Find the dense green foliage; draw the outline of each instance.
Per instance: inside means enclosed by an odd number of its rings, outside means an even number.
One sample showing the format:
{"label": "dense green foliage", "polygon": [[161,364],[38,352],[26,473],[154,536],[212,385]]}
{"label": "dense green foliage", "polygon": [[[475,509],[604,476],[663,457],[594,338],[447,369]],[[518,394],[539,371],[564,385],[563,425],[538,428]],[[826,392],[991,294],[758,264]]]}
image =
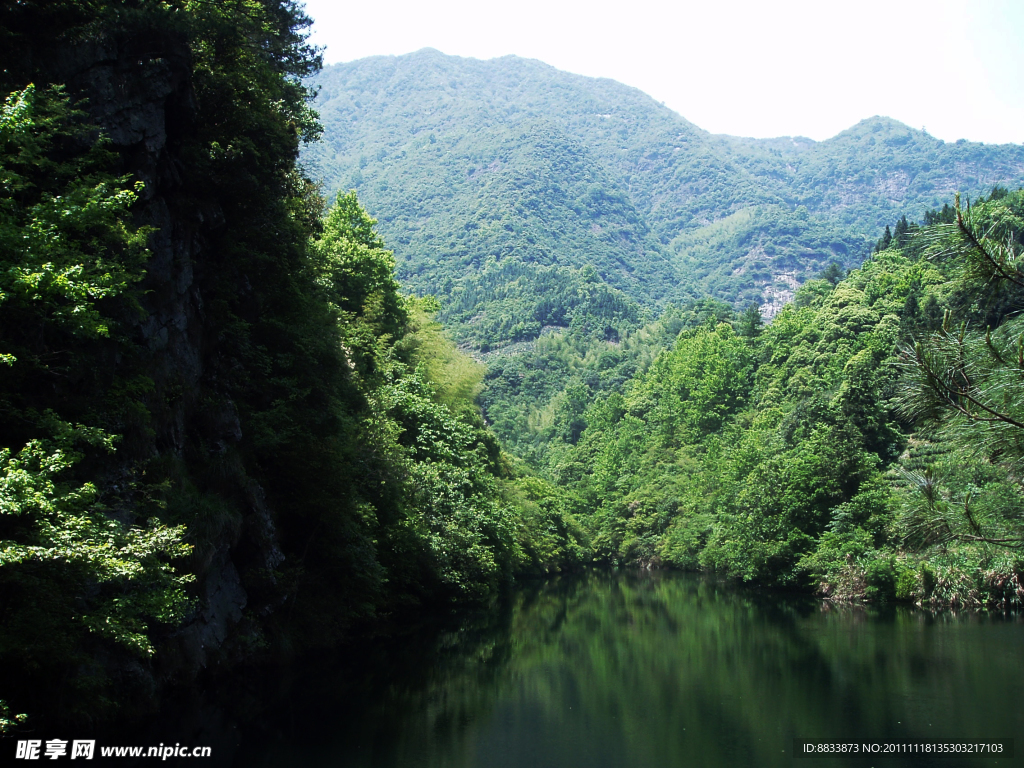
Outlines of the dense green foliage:
{"label": "dense green foliage", "polygon": [[577,498],[598,559],[615,563],[667,563],[681,567],[713,570],[756,583],[817,588],[833,595],[963,602],[1021,602],[1021,516],[1019,386],[1020,227],[1024,193],[997,194],[959,215],[958,223],[934,225],[877,254],[841,281],[811,280],[761,332],[740,336],[741,316],[683,331],[673,345],[618,392],[599,398],[582,414],[585,426],[574,449],[558,455],[551,468]]}
{"label": "dense green foliage", "polygon": [[[582,560],[581,534],[549,483],[516,476],[474,404],[484,372],[451,343],[433,317],[437,304],[402,296],[391,255],[353,194],[340,197],[329,210],[297,168],[298,147],[319,132],[300,79],[319,66],[301,31],[309,22],[290,1],[83,3],[26,3],[3,10],[9,51],[25,54],[5,69],[6,99],[0,126],[0,364],[5,372],[0,385],[0,665],[5,729],[25,710],[95,718],[152,695],[152,681],[192,675],[211,658],[227,660],[338,643],[358,621],[430,601],[486,597],[516,572],[557,570]],[[84,53],[118,50],[127,61],[91,63],[62,85],[61,45]],[[143,105],[125,122],[121,112],[123,91],[132,91]]]}
{"label": "dense green foliage", "polygon": [[[173,572],[166,560],[188,554],[183,528],[163,525],[153,505],[139,504],[137,525],[126,524],[118,496],[99,486],[91,473],[70,471],[90,453],[113,454],[117,439],[94,403],[76,393],[109,382],[99,350],[125,347],[114,317],[139,310],[135,287],[142,277],[147,230],[131,224],[128,211],[141,187],[105,172],[111,154],[87,138],[90,130],[57,86],[42,92],[30,86],[7,97],[0,121],[0,362],[5,369],[0,390],[0,531],[0,587],[3,597],[0,649],[5,664],[32,670],[46,669],[55,658],[84,660],[69,653],[90,633],[128,647],[146,657],[155,652],[147,631],[151,622],[172,624],[182,619],[188,602],[182,587],[194,577]],[[67,154],[67,147],[84,141],[86,151]],[[62,398],[40,397],[40,393],[64,390]],[[59,384],[71,380],[70,392]],[[95,473],[95,459],[86,465]]]}
{"label": "dense green foliage", "polygon": [[646,370],[660,351],[670,346],[682,329],[700,326],[710,318],[725,319],[733,317],[732,307],[714,300],[698,300],[681,307],[669,306],[657,319],[638,326],[624,323],[617,328],[586,327],[548,328],[538,339],[505,346],[483,355],[487,365],[486,384],[481,399],[487,417],[496,433],[515,453],[539,467],[558,462],[552,458],[576,443],[583,427],[583,412],[592,400],[615,392],[640,371]]}

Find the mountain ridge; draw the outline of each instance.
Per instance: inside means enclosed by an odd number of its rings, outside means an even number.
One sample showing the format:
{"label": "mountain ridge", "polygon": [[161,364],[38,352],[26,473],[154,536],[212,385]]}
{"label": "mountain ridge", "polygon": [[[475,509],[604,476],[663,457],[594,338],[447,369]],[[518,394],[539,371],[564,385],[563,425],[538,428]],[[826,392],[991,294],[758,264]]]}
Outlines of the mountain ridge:
{"label": "mountain ridge", "polygon": [[[395,249],[401,278],[417,293],[436,293],[445,306],[489,257],[529,264],[552,261],[574,271],[591,264],[603,281],[650,309],[708,294],[740,307],[755,301],[770,315],[799,284],[834,260],[847,268],[859,265],[884,227],[904,215],[916,218],[950,200],[957,190],[976,197],[997,185],[1024,185],[1024,147],[959,142],[947,143],[888,117],[872,116],[822,142],[794,136],[758,139],[711,134],[636,88],[611,80],[564,72],[538,60],[509,55],[488,60],[447,56],[431,48],[410,54],[367,58],[328,67],[315,80],[321,89],[317,102],[325,127],[324,142],[306,150],[304,158],[323,179],[328,193],[355,188]],[[583,145],[591,164],[534,188],[515,225],[508,225],[518,190],[511,176],[504,194],[488,198],[478,180],[498,167],[522,179],[550,177],[553,167],[536,152],[509,152],[509,130],[536,120],[548,124],[548,150],[570,157]],[[544,197],[585,199],[584,188],[632,208],[621,243],[602,242],[603,253],[582,233],[592,224],[605,231],[600,205],[548,205]],[[465,317],[445,308],[443,315],[463,341],[475,336]],[[652,267],[651,284],[631,283],[623,274],[644,274]],[[493,227],[482,230],[473,223],[486,211]],[[563,230],[580,232],[562,241],[554,235]],[[476,253],[476,267],[459,254]],[[530,241],[546,243],[543,255]],[[503,208],[488,209],[500,197]]]}

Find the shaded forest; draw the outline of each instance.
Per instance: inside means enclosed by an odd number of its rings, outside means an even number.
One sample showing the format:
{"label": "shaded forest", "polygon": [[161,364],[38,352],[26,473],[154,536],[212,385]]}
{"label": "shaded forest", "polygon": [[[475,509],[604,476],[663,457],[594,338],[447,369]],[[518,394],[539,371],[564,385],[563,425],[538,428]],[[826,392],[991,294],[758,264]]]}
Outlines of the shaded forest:
{"label": "shaded forest", "polygon": [[296,165],[300,143],[320,133],[301,80],[320,64],[303,39],[308,20],[294,2],[211,3],[185,1],[172,3],[38,2],[6,6],[2,164],[0,345],[2,349],[0,491],[0,651],[7,726],[23,711],[102,719],[146,704],[160,685],[192,679],[205,668],[335,645],[364,621],[412,606],[487,596],[517,573],[583,558],[574,528],[555,508],[536,502],[536,481],[519,479],[474,405],[483,369],[458,351],[433,318],[436,305],[404,295],[394,277],[394,259],[353,195],[340,197],[329,207]]}

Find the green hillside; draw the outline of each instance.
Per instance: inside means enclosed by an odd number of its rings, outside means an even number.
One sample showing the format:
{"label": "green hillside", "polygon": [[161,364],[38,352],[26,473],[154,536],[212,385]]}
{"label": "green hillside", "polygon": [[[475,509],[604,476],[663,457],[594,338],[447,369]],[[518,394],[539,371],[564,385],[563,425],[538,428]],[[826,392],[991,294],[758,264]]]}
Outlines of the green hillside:
{"label": "green hillside", "polygon": [[[324,141],[305,148],[303,160],[329,193],[355,188],[395,253],[399,278],[415,292],[441,298],[441,317],[456,338],[489,364],[483,401],[486,416],[502,440],[520,455],[544,465],[560,450],[559,435],[572,432],[574,402],[608,393],[644,367],[685,326],[757,303],[764,318],[776,316],[803,283],[834,261],[847,269],[860,265],[884,230],[904,214],[914,220],[950,201],[957,190],[977,199],[997,185],[1024,185],[1024,147],[948,144],[887,118],[873,117],[824,142],[788,137],[760,140],[708,134],[636,89],[608,80],[564,73],[538,61],[509,57],[487,61],[450,57],[429,49],[401,57],[376,57],[326,68],[316,78]],[[701,305],[708,296],[729,306]]]}
{"label": "green hillside", "polygon": [[645,370],[579,412],[571,448],[552,451],[554,474],[570,494],[597,558],[612,563],[662,564],[718,572],[749,582],[817,589],[822,595],[959,603],[1020,604],[1022,561],[1020,372],[1024,365],[1021,314],[1024,280],[1020,267],[1024,192],[999,192],[969,208],[957,206],[952,221],[914,230],[904,243],[876,253],[842,280],[809,280],[769,326],[761,329],[736,316],[683,324],[683,331]]}
{"label": "green hillside", "polygon": [[[534,301],[548,286],[542,266],[568,268],[562,277],[572,283],[581,267],[592,264],[601,279],[644,307],[708,294],[740,307],[754,300],[768,316],[776,313],[802,282],[833,260],[847,267],[857,266],[886,226],[904,214],[914,218],[947,202],[956,190],[976,198],[998,184],[1014,187],[1024,183],[1024,148],[959,142],[948,144],[887,118],[873,117],[822,143],[802,138],[759,140],[710,135],[636,89],[612,81],[567,74],[537,61],[509,56],[488,61],[452,57],[427,49],[401,57],[375,57],[326,68],[317,78],[325,141],[306,150],[305,161],[325,182],[328,193],[355,188],[396,251],[400,277],[416,290],[441,296],[445,319],[460,338],[495,343],[537,336],[546,321]],[[494,293],[493,282],[504,283],[509,268],[520,281],[516,304]]]}

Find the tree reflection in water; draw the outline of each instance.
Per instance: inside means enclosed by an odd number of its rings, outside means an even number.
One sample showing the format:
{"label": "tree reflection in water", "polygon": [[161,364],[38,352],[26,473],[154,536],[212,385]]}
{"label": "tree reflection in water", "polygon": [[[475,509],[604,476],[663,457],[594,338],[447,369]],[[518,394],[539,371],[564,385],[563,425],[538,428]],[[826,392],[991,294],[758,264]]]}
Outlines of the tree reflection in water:
{"label": "tree reflection in water", "polygon": [[[615,768],[637,766],[791,766],[794,738],[857,741],[1006,739],[1024,731],[1021,702],[1024,691],[1024,624],[1015,616],[933,614],[912,608],[839,606],[812,599],[741,590],[715,581],[674,573],[623,572],[564,577],[520,587],[490,609],[431,626],[419,626],[346,649],[336,659],[246,678],[213,710],[221,725],[221,762],[249,766],[498,766]],[[951,768],[957,760],[892,759],[886,766],[935,764]],[[801,760],[801,767],[866,765],[862,760]]]}

